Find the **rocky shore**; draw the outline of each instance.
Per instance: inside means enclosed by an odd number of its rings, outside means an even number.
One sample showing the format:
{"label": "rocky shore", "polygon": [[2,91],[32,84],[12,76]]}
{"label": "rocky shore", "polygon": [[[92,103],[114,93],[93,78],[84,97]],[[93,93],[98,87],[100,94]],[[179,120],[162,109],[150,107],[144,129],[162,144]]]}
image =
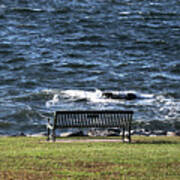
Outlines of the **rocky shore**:
{"label": "rocky shore", "polygon": [[[163,121],[165,122],[159,121],[150,121],[146,122],[142,121],[134,121],[132,125],[131,135],[146,136],[180,136],[180,121]],[[94,137],[95,136],[102,136],[106,137],[109,136],[120,136],[122,135],[122,131],[121,130],[117,128],[103,129],[97,129],[93,128],[94,129],[69,129],[62,131],[64,132],[57,130],[56,132],[57,136],[62,137],[84,136]],[[43,132],[35,134],[27,134],[23,132],[19,132],[18,134],[8,135],[4,135],[6,136],[10,136],[17,137],[21,136],[34,137],[38,136],[36,137],[46,136],[47,134],[46,130],[45,132]],[[125,132],[126,135],[129,132]]]}
{"label": "rocky shore", "polygon": [[[116,129],[108,129],[104,130],[100,129],[93,129],[88,132],[87,130],[81,131],[83,130],[78,130],[70,131],[72,130],[65,132],[57,132],[57,137],[70,137],[87,136],[91,137],[102,136],[106,137],[109,136],[121,136],[122,134],[122,132]],[[180,130],[169,131],[163,130],[159,130],[149,131],[145,129],[142,128],[142,129],[131,130],[131,135],[140,136],[152,136],[180,136]],[[40,137],[47,136],[47,133],[45,132],[34,134],[26,134],[22,132],[19,132],[21,133],[10,135],[3,135],[1,136],[19,137]],[[127,133],[129,132],[125,132],[125,135],[129,134]]]}

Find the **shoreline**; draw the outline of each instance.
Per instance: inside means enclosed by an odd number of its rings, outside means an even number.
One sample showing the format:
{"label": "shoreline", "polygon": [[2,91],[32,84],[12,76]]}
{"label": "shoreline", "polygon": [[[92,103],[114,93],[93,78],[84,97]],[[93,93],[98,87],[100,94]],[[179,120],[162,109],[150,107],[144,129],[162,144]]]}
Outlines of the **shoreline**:
{"label": "shoreline", "polygon": [[[180,136],[180,122],[179,120],[169,121],[167,120],[163,121],[157,120],[153,120],[151,121],[134,121],[132,122],[132,126],[131,135],[134,136],[134,135],[139,136]],[[69,137],[76,136],[74,137],[81,136],[87,136],[92,137],[101,136],[105,137],[112,136],[120,136],[122,135],[120,129],[116,128],[112,128],[100,129],[96,128],[90,129],[83,128],[85,129],[80,129],[76,128],[78,129],[63,129],[62,131],[58,130],[56,131],[57,135],[57,137]],[[43,130],[42,128],[39,132],[35,132],[33,133],[24,131],[20,131],[12,133],[4,133],[0,134],[0,137],[43,137],[47,135],[46,127],[44,124]]]}
{"label": "shoreline", "polygon": [[[102,138],[115,137],[121,137],[123,132],[117,133],[116,128],[114,132],[112,128],[109,132],[109,130],[99,130],[95,129],[93,133],[91,132],[87,134],[87,133],[80,130],[78,131],[70,131],[59,133],[56,136],[56,137],[61,138],[80,137],[85,137],[94,138],[98,137]],[[174,131],[167,131],[159,130],[151,131],[151,132],[144,129],[140,129],[136,130],[131,130],[131,136],[139,136],[152,137],[165,136],[169,137],[170,136],[180,136],[180,130]],[[8,134],[0,135],[0,139],[2,137],[47,137],[46,131],[41,133],[29,134],[23,133],[11,134],[13,135]],[[126,132],[125,130],[125,135],[128,134],[127,130]]]}

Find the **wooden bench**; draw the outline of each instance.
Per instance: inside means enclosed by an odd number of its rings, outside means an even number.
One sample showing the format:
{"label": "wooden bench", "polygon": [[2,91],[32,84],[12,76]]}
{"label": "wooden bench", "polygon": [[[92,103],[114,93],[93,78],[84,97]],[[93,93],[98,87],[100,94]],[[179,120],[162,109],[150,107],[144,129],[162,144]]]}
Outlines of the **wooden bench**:
{"label": "wooden bench", "polygon": [[47,134],[48,136],[47,140],[49,141],[51,136],[53,141],[57,140],[56,139],[56,129],[69,128],[118,128],[122,129],[122,137],[123,143],[125,140],[125,131],[128,131],[128,142],[131,142],[131,125],[133,113],[133,111],[103,110],[99,110],[97,111],[56,111],[54,115],[54,119],[52,123],[48,120],[47,128],[48,132]]}

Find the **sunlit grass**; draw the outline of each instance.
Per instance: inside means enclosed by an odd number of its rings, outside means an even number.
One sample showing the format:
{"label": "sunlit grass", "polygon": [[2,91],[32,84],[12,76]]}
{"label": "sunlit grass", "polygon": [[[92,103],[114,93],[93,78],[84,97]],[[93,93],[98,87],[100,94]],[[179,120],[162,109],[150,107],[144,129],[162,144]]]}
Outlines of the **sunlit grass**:
{"label": "sunlit grass", "polygon": [[46,142],[44,138],[13,137],[3,138],[0,138],[0,179],[4,180],[15,179],[21,180],[22,179],[91,179],[157,179],[170,179],[168,180],[176,179],[180,179],[180,137],[133,137],[133,144],[114,142],[103,142],[85,143],[81,142],[65,143],[58,143]]}

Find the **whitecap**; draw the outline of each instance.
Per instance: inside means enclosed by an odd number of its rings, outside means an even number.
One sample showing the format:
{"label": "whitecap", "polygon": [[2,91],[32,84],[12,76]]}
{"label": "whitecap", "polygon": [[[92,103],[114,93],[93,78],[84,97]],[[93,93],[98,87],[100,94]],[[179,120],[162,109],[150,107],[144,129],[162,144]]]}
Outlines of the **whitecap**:
{"label": "whitecap", "polygon": [[[115,99],[107,98],[103,96],[103,92],[107,92],[106,91],[102,91],[98,89],[94,90],[96,91],[77,90],[62,90],[62,91],[55,89],[46,89],[42,91],[45,93],[54,95],[53,96],[53,99],[46,102],[46,107],[50,107],[58,104],[59,103],[59,99],[60,97],[68,101],[70,101],[74,102],[78,100],[81,100],[86,101],[89,103],[114,103],[123,104],[127,102],[125,99]],[[125,97],[128,93],[132,93],[136,95],[137,96],[137,100],[149,100],[153,98],[154,96],[155,95],[147,94],[138,93],[135,91],[130,90],[126,91],[107,91],[117,95],[121,95]]]}
{"label": "whitecap", "polygon": [[1,9],[5,9],[7,7],[3,4],[1,4],[0,7]]}
{"label": "whitecap", "polygon": [[102,103],[113,102],[111,101],[116,102],[116,100],[108,99],[104,99],[106,98],[102,97],[102,91],[97,89],[95,91],[91,91],[77,90],[69,90],[61,91],[62,95],[67,98],[70,98],[71,100],[78,99],[85,99],[90,102],[93,103]]}
{"label": "whitecap", "polygon": [[57,105],[59,102],[59,95],[57,94],[56,93],[53,97],[53,99],[46,102],[46,107],[49,108],[49,107]]}

